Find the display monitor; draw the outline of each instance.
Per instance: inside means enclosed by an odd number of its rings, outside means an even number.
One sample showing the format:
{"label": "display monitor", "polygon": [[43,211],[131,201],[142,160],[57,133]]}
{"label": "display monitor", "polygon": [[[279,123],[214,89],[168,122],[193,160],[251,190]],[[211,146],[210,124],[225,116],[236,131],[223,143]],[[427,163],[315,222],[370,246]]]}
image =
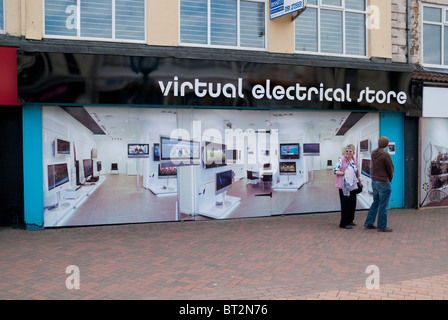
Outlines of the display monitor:
{"label": "display monitor", "polygon": [[64,184],[70,181],[69,180],[69,179],[67,163],[63,163],[59,164],[54,164],[48,165],[48,190],[51,190]]}
{"label": "display monitor", "polygon": [[279,174],[282,175],[295,175],[296,173],[296,162],[294,161],[290,162],[280,162],[279,165]]}
{"label": "display monitor", "polygon": [[303,146],[303,155],[306,156],[316,156],[320,155],[320,144],[318,143],[304,143]]}
{"label": "display monitor", "polygon": [[369,151],[369,147],[370,143],[368,139],[365,140],[361,141],[360,142],[359,151],[362,152],[367,152]]}
{"label": "display monitor", "polygon": [[55,155],[69,155],[70,153],[70,142],[57,138],[55,141]]}
{"label": "display monitor", "polygon": [[129,144],[128,145],[128,158],[145,158],[149,157],[149,144],[139,143],[131,143]]}
{"label": "display monitor", "polygon": [[87,180],[88,177],[93,175],[93,163],[92,159],[83,159],[83,166],[84,172],[84,176]]}
{"label": "display monitor", "polygon": [[169,137],[161,137],[160,142],[160,160],[191,160],[200,158],[200,146],[199,142],[194,141],[190,140],[182,140],[172,139]]}
{"label": "display monitor", "polygon": [[160,159],[160,147],[159,143],[154,143],[153,150],[153,160],[155,161],[159,161]]}
{"label": "display monitor", "polygon": [[204,152],[204,165],[206,169],[224,166],[226,166],[226,145],[224,144],[217,143],[211,142],[207,142],[205,143]]}
{"label": "display monitor", "polygon": [[158,166],[158,177],[159,179],[166,178],[176,178],[177,176],[177,167],[172,166],[162,167],[160,163]]}
{"label": "display monitor", "polygon": [[300,157],[300,145],[299,143],[285,144],[280,144],[280,159],[299,159]]}
{"label": "display monitor", "polygon": [[216,195],[225,192],[232,187],[232,170],[229,170],[217,173],[216,174],[216,186],[215,193]]}
{"label": "display monitor", "polygon": [[361,173],[366,176],[370,178],[371,176],[371,160],[369,159],[362,159],[361,168]]}

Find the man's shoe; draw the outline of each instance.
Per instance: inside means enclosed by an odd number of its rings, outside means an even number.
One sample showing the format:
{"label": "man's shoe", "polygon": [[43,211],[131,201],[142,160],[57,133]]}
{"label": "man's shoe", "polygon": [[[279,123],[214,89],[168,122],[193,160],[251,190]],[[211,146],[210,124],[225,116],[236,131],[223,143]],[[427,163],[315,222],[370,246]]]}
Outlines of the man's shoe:
{"label": "man's shoe", "polygon": [[353,226],[356,226],[356,223],[352,222],[347,225]]}
{"label": "man's shoe", "polygon": [[342,226],[339,228],[349,229],[353,229],[353,227],[351,225],[348,225],[344,226],[342,228]]}
{"label": "man's shoe", "polygon": [[365,225],[364,228],[367,229],[376,229],[376,226],[375,225],[371,225],[369,226]]}
{"label": "man's shoe", "polygon": [[387,227],[385,228],[379,229],[376,231],[381,232],[391,232],[394,230],[392,229]]}

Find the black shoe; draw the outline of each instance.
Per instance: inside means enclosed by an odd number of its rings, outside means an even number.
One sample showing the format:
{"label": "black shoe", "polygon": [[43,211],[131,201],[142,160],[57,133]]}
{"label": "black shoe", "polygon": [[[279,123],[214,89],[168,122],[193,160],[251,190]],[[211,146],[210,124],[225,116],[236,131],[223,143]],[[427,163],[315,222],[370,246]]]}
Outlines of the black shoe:
{"label": "black shoe", "polygon": [[387,227],[385,228],[379,229],[376,231],[381,232],[391,232],[394,230],[392,229]]}
{"label": "black shoe", "polygon": [[375,225],[371,225],[369,226],[365,225],[364,228],[367,229],[376,229],[376,226]]}
{"label": "black shoe", "polygon": [[353,226],[356,226],[356,223],[352,222],[347,225]]}
{"label": "black shoe", "polygon": [[348,229],[352,229],[354,228],[350,225],[345,225],[347,226],[340,226],[340,228]]}

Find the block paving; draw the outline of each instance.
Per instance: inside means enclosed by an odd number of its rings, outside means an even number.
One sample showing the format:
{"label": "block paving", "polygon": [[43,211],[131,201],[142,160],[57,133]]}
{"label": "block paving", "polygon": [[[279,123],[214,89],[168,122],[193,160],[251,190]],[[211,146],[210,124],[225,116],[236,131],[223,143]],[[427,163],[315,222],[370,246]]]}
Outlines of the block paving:
{"label": "block paving", "polygon": [[[0,228],[0,300],[244,300],[448,300],[448,210],[441,208],[428,210],[394,209],[389,211],[388,225],[395,230],[390,234],[362,228],[367,211],[356,212],[356,225],[352,230],[338,229],[339,212],[242,219],[97,226],[66,228],[54,228],[37,231],[9,228]],[[379,288],[368,289],[365,282],[372,274],[365,269],[373,264],[379,271]],[[74,274],[66,269],[69,265],[79,267],[79,289],[68,289],[66,285]]]}

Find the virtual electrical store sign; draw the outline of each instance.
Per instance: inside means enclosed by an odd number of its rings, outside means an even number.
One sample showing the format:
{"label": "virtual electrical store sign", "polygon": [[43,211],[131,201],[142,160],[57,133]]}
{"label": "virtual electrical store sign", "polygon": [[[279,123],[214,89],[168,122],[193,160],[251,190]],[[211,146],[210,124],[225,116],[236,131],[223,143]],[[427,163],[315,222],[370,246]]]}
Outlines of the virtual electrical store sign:
{"label": "virtual electrical store sign", "polygon": [[208,96],[213,98],[217,98],[221,96],[234,99],[239,98],[243,99],[246,98],[246,94],[250,94],[252,99],[259,100],[264,99],[281,101],[285,99],[293,101],[298,101],[343,102],[366,102],[370,104],[397,103],[403,106],[407,101],[407,94],[403,91],[398,92],[394,91],[374,90],[367,86],[359,91],[359,94],[352,93],[351,84],[347,83],[344,88],[337,88],[327,87],[322,83],[318,86],[303,86],[299,83],[287,87],[280,85],[271,85],[271,79],[266,79],[265,83],[254,85],[250,91],[243,90],[244,78],[238,78],[237,81],[224,83],[208,82],[195,78],[193,81],[180,81],[178,76],[174,76],[172,81],[158,81],[161,92],[165,97],[172,95],[176,97],[184,97],[193,93],[196,97],[201,98]]}
{"label": "virtual electrical store sign", "polygon": [[270,3],[270,19],[274,19],[293,12],[304,9],[305,7],[305,0],[271,0]]}

